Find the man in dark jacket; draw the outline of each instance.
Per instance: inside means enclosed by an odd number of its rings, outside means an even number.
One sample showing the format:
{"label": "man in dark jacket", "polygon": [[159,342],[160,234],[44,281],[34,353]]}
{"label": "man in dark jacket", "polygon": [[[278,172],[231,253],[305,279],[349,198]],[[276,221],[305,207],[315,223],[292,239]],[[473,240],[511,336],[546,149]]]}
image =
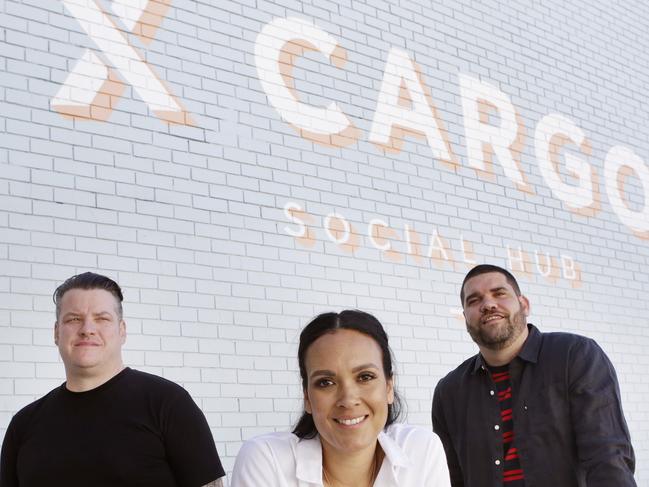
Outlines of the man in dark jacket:
{"label": "man in dark jacket", "polygon": [[635,459],[622,409],[618,383],[614,368],[602,349],[592,339],[568,333],[542,333],[527,321],[530,305],[511,273],[497,266],[479,265],[466,274],[460,294],[468,332],[479,348],[479,353],[463,363],[440,381],[435,390],[432,412],[433,427],[444,443],[453,487],[559,487],[635,487],[634,474]]}

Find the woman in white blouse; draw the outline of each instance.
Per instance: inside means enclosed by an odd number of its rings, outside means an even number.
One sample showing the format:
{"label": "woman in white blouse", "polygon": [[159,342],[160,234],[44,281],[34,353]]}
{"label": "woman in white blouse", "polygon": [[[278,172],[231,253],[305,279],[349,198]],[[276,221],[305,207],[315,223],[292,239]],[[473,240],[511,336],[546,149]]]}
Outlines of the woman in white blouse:
{"label": "woman in white blouse", "polygon": [[347,310],[340,313],[326,313],[318,316],[301,332],[298,353],[298,358],[304,396],[304,411],[292,433],[271,433],[246,441],[237,456],[231,481],[232,487],[450,487],[450,481],[442,444],[432,430],[396,423],[400,413],[400,399],[394,388],[392,358],[387,336],[380,322],[370,314],[354,310]]}

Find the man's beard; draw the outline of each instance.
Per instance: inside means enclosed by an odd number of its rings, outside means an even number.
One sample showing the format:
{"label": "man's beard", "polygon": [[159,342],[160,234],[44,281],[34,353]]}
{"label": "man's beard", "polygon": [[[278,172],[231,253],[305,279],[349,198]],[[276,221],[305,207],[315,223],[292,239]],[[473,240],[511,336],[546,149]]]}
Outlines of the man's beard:
{"label": "man's beard", "polygon": [[489,326],[478,323],[477,328],[466,323],[467,329],[475,343],[488,349],[496,351],[504,349],[516,340],[524,330],[526,326],[526,316],[522,308],[513,315],[503,317],[504,323],[498,325],[496,330]]}

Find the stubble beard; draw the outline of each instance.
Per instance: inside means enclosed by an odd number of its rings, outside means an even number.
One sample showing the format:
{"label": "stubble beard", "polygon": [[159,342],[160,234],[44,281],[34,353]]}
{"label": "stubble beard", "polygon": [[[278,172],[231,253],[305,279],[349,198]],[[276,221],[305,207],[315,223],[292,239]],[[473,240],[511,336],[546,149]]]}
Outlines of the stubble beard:
{"label": "stubble beard", "polygon": [[479,323],[477,327],[470,325],[466,322],[467,330],[475,343],[490,350],[497,351],[504,349],[513,343],[521,334],[527,325],[525,312],[521,307],[513,316],[505,317],[505,322],[499,325],[497,330],[492,330],[489,326],[485,326]]}

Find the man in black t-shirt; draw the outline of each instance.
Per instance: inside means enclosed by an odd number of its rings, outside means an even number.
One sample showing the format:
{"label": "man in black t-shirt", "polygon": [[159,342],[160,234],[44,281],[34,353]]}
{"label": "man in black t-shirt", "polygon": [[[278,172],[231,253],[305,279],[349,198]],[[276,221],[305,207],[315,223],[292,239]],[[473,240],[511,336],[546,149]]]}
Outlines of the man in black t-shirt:
{"label": "man in black t-shirt", "polygon": [[209,427],[203,414],[183,388],[162,378],[124,367],[120,351],[126,339],[125,323],[122,316],[122,293],[119,284],[104,276],[88,272],[69,278],[55,291],[56,315],[54,337],[65,367],[66,382],[43,397],[19,411],[9,425],[2,447],[0,470],[0,487],[41,487],[45,485],[92,486],[221,487],[224,472]]}
{"label": "man in black t-shirt", "polygon": [[432,413],[433,428],[443,441],[453,487],[635,487],[634,472],[635,458],[622,408],[616,373],[609,359],[593,339],[569,333],[542,333],[526,320],[531,306],[510,272],[494,265],[478,265],[465,276],[460,294],[467,330],[480,351],[439,381],[434,394]]}

